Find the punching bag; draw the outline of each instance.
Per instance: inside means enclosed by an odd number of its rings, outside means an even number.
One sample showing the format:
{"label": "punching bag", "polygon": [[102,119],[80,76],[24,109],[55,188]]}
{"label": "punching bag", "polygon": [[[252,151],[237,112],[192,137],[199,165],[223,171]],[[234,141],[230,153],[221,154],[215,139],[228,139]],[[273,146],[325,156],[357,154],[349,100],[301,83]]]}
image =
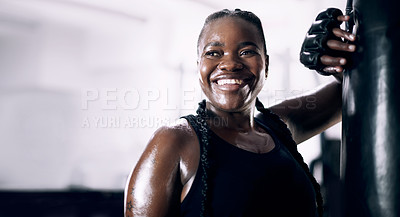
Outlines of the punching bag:
{"label": "punching bag", "polygon": [[343,216],[350,217],[400,217],[400,13],[399,0],[353,0],[353,16],[355,25],[354,32],[357,36],[357,50],[352,59],[352,63],[349,70],[344,73],[343,88],[343,126],[341,175],[344,193]]}

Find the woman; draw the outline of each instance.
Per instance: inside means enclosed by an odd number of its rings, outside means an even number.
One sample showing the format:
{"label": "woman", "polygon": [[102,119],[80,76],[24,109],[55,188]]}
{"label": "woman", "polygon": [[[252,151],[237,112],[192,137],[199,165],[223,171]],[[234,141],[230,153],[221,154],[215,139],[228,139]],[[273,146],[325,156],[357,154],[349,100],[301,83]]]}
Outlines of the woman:
{"label": "woman", "polygon": [[[233,11],[225,10],[214,13],[208,17],[198,39],[198,66],[200,85],[207,99],[199,104],[198,115],[185,116],[172,126],[162,127],[155,132],[130,177],[125,194],[125,216],[316,216],[322,212],[322,200],[319,190],[319,186],[308,170],[296,148],[297,144],[321,132],[341,120],[341,89],[340,74],[346,61],[343,57],[317,56],[321,72],[332,73],[339,79],[314,93],[317,106],[312,111],[306,108],[307,96],[285,101],[268,109],[263,108],[257,97],[263,86],[268,74],[268,58],[264,36],[260,21],[253,13],[237,10]],[[351,52],[354,48],[333,38],[326,42],[328,50]],[[332,28],[333,36],[353,41],[354,37],[348,33],[337,28]],[[334,18],[340,23],[350,18],[338,15]],[[262,113],[255,118],[255,106]],[[292,109],[291,105],[299,105],[301,101],[300,108]]]}

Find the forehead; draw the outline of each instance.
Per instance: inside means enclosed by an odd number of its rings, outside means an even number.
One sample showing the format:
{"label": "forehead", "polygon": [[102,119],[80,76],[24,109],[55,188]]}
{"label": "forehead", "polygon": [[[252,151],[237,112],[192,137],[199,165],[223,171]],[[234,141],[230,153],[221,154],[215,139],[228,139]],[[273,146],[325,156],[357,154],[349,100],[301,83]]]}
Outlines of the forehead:
{"label": "forehead", "polygon": [[199,41],[199,46],[201,50],[205,44],[211,42],[216,41],[224,43],[240,43],[245,41],[249,41],[253,42],[262,48],[263,43],[262,38],[259,31],[255,25],[243,19],[235,17],[223,17],[225,18],[220,18],[209,23],[204,29],[202,36]]}

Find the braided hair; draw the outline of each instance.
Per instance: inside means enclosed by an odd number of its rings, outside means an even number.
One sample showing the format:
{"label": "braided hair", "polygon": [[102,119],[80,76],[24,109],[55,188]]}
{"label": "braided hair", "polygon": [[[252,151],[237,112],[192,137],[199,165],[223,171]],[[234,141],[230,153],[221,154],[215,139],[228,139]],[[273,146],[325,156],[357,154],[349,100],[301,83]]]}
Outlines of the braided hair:
{"label": "braided hair", "polygon": [[[293,157],[303,169],[306,174],[310,180],[314,188],[316,195],[317,210],[320,217],[324,216],[323,215],[323,200],[320,188],[320,186],[310,171],[308,165],[304,161],[303,157],[298,151],[296,142],[293,140],[292,135],[286,124],[279,118],[279,116],[271,112],[269,109],[265,108],[257,97],[256,103],[256,107],[258,111],[262,114],[260,117],[263,121],[266,124],[270,127],[277,136],[280,141],[284,144],[289,151]],[[202,153],[200,157],[201,167],[203,173],[201,178],[202,188],[201,192],[202,194],[201,207],[201,211],[200,216],[202,217],[206,216],[207,209],[208,203],[207,198],[208,184],[208,170],[209,166],[208,159],[208,151],[210,140],[209,132],[209,128],[206,121],[208,118],[206,110],[206,101],[204,100],[198,104],[199,106],[196,112],[197,113],[196,120],[200,127],[201,138],[202,148]]]}
{"label": "braided hair", "polygon": [[[208,25],[212,22],[221,18],[228,17],[236,17],[242,19],[251,23],[256,26],[256,30],[257,29],[263,43],[264,53],[266,55],[267,55],[267,51],[265,42],[265,38],[263,30],[261,21],[254,13],[247,11],[243,11],[239,9],[235,9],[234,11],[226,9],[222,10],[214,13],[208,16],[206,19],[202,29],[199,35],[197,43],[197,48],[200,48],[199,47],[200,41],[203,36],[205,30]],[[197,49],[199,55],[199,49],[198,50]]]}
{"label": "braided hair", "polygon": [[[317,208],[319,216],[323,217],[323,200],[319,184],[311,173],[301,154],[297,151],[297,143],[293,140],[292,135],[286,124],[276,115],[264,107],[257,97],[256,106],[257,110],[262,113],[262,119],[267,120],[268,125],[277,135],[280,140],[287,148],[294,158],[304,170],[306,174],[309,178],[314,188],[316,195]],[[208,159],[208,150],[210,138],[209,133],[209,129],[206,121],[208,117],[206,110],[206,101],[204,100],[199,103],[199,107],[196,112],[197,113],[196,120],[200,124],[201,142],[203,145],[202,153],[200,157],[201,165],[201,169],[203,170],[203,174],[201,178],[202,182],[202,192],[201,211],[200,216],[203,217],[207,215],[208,209],[207,193],[208,191],[208,170],[209,166]],[[198,48],[205,29],[211,22],[224,17],[236,17],[247,21],[256,27],[263,42],[264,54],[267,55],[264,33],[260,19],[253,13],[248,11],[243,11],[239,9],[231,10],[225,9],[220,11],[219,11],[212,14],[207,17],[199,36],[197,46]]]}
{"label": "braided hair", "polygon": [[200,157],[201,167],[203,173],[201,179],[202,188],[201,193],[202,194],[201,207],[200,217],[204,217],[207,210],[206,208],[207,206],[207,196],[208,186],[207,182],[208,178],[208,170],[209,166],[208,159],[208,150],[210,138],[209,133],[209,129],[207,125],[206,101],[204,99],[203,101],[199,103],[199,106],[196,112],[198,115],[196,116],[196,120],[200,127],[199,132],[200,130],[201,138],[201,144],[203,144],[202,149],[202,153]]}

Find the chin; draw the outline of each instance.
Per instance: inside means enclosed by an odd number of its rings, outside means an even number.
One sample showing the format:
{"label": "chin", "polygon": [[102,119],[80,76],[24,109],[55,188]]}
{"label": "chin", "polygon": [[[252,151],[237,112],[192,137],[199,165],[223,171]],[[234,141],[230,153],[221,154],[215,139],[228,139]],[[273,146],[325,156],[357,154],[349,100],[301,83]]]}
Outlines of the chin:
{"label": "chin", "polygon": [[248,108],[249,110],[251,100],[239,99],[221,100],[210,100],[209,98],[209,101],[212,105],[215,108],[223,111],[230,112],[239,112],[246,111]]}

